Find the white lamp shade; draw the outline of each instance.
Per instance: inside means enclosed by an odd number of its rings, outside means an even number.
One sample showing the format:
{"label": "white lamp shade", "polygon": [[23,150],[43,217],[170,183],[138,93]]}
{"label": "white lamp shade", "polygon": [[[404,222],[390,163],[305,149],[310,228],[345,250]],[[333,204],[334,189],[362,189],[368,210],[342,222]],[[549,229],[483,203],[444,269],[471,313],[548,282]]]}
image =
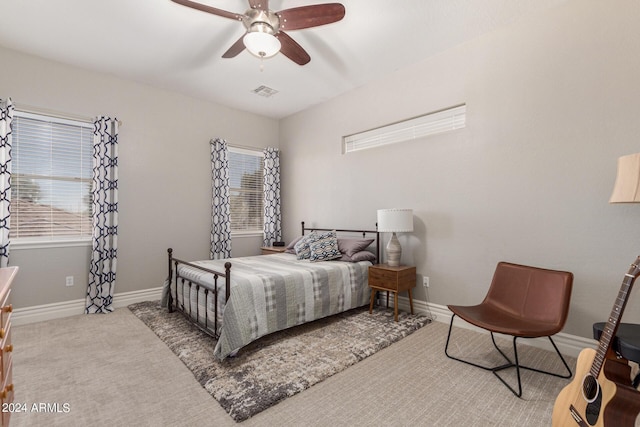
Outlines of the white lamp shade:
{"label": "white lamp shade", "polygon": [[273,56],[279,52],[281,47],[280,41],[274,36],[268,33],[256,31],[252,32],[248,32],[243,38],[243,42],[247,50],[254,55],[261,58],[267,58]]}
{"label": "white lamp shade", "polygon": [[619,157],[618,162],[617,176],[615,182],[614,189],[609,201],[611,203],[635,203],[640,202],[640,153]]}
{"label": "white lamp shade", "polygon": [[413,214],[412,209],[382,209],[377,211],[377,216],[378,232],[413,232]]}

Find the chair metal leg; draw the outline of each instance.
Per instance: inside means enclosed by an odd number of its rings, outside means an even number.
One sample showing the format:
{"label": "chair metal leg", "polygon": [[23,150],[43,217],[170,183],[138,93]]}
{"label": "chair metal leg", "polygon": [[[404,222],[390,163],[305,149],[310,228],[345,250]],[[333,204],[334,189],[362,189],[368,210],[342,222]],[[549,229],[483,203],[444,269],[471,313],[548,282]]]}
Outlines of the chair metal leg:
{"label": "chair metal leg", "polygon": [[445,352],[446,356],[454,360],[456,360],[472,366],[474,366],[485,370],[492,371],[496,369],[502,369],[510,367],[515,365],[511,361],[498,347],[495,342],[494,337],[492,332],[491,335],[494,345],[498,351],[508,363],[495,367],[484,366],[470,361],[458,358],[449,354],[448,347],[450,340],[454,318],[455,318],[455,313],[451,319],[446,343],[445,348]]}
{"label": "chair metal leg", "polygon": [[[513,337],[513,347],[515,363],[511,362],[509,364],[501,366],[491,369],[494,375],[515,395],[520,398],[522,395],[522,388],[520,371],[521,365],[520,367],[519,362],[516,343],[517,337]],[[518,391],[516,392],[514,388],[505,381],[498,373],[499,371],[511,367],[516,367],[516,374],[518,385]],[[506,358],[504,354],[498,347],[495,342],[494,336],[491,331],[492,340],[497,350]]]}
{"label": "chair metal leg", "polygon": [[[517,350],[517,336],[513,336],[513,342],[514,362],[499,348],[495,341],[494,333],[489,330],[494,347],[508,363],[493,367],[484,366],[465,360],[456,357],[449,354],[448,350],[455,313],[451,319],[445,347],[445,353],[447,357],[475,367],[490,371],[517,397],[521,398],[522,394],[522,386],[521,382],[520,369],[524,369],[557,377],[566,379],[571,378],[572,373],[570,368],[554,342],[550,335],[548,337],[557,354],[565,367],[567,374],[559,374],[525,366],[520,365]],[[518,384],[518,392],[502,378],[497,372],[511,367],[515,367]]]}

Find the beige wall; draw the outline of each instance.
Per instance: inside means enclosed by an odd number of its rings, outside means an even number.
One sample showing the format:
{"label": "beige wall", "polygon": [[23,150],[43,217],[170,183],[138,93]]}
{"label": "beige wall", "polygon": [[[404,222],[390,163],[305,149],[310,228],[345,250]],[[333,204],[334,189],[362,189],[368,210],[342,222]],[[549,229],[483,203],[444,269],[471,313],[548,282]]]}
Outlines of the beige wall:
{"label": "beige wall", "polygon": [[[576,278],[567,332],[589,337],[592,322],[606,319],[629,263],[640,253],[640,205],[608,205],[618,156],[639,151],[640,120],[640,43],[640,4],[632,0],[618,0],[615,8],[594,0],[574,0],[545,14],[485,36],[279,122],[142,85],[0,49],[0,97],[12,96],[14,102],[78,115],[117,114],[123,121],[120,148],[120,227],[117,293],[158,287],[164,278],[166,247],[171,246],[186,258],[202,258],[208,255],[209,215],[209,139],[216,135],[241,145],[276,146],[281,141],[283,209],[286,241],[299,234],[299,220],[315,226],[373,227],[377,208],[408,207],[415,210],[415,233],[401,235],[404,262],[417,265],[418,273],[432,278],[428,301],[439,304],[471,304],[479,301],[485,293],[496,263],[501,260],[571,270]],[[14,289],[14,305],[22,307],[84,298],[88,252],[86,248],[13,250],[11,263],[22,267]],[[394,146],[342,156],[340,136],[464,102],[468,105],[467,129]],[[234,256],[258,253],[259,239],[234,239]],[[623,320],[640,321],[637,290],[633,292]],[[66,289],[63,277],[75,274],[76,286]],[[417,298],[426,298],[423,290],[418,287]]]}
{"label": "beige wall", "polygon": [[[121,120],[119,152],[119,237],[116,293],[160,287],[166,275],[166,249],[172,246],[177,254],[188,259],[207,259],[210,228],[210,162],[209,139],[217,136],[225,138],[229,143],[253,147],[278,146],[279,125],[277,121],[102,74],[70,67],[0,48],[0,98],[11,97],[14,103],[88,117],[99,115],[117,115]],[[21,266],[12,295],[15,308],[67,301],[85,297],[88,272],[89,249],[85,247],[51,249],[14,249],[9,263]],[[260,238],[240,238],[233,241],[234,256],[259,254]],[[64,278],[69,275],[75,276],[75,287],[66,287]]]}
{"label": "beige wall", "polygon": [[[640,252],[640,205],[608,205],[615,177],[617,156],[640,151],[640,42],[640,3],[632,0],[618,0],[615,6],[593,0],[575,0],[547,13],[490,34],[301,113],[281,120],[283,211],[287,241],[299,234],[297,221],[304,220],[316,226],[373,227],[377,208],[414,208],[415,232],[401,235],[403,262],[416,265],[419,274],[430,276],[429,301],[440,305],[478,303],[486,292],[496,263],[501,260],[572,271],[576,276],[567,333],[591,337],[591,323],[606,320],[628,266]],[[467,103],[467,128],[413,142],[345,155],[341,154],[341,136],[462,103]],[[640,321],[640,310],[636,290],[623,319]],[[425,292],[419,287],[417,297],[425,299]]]}

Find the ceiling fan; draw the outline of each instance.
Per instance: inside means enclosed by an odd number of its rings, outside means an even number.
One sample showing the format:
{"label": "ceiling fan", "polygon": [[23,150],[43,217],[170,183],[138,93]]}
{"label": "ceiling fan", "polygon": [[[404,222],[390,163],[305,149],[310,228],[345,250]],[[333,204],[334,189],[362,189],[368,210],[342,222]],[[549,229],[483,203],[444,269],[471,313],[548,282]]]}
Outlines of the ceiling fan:
{"label": "ceiling fan", "polygon": [[226,58],[233,58],[246,49],[259,58],[268,58],[280,52],[297,64],[304,65],[310,61],[310,56],[300,45],[284,32],[284,30],[295,30],[319,26],[339,21],[345,16],[345,7],[339,3],[327,3],[286,9],[278,12],[271,11],[268,7],[268,0],[249,0],[249,9],[243,14],[230,12],[189,0],[171,0],[174,2],[195,9],[234,20],[242,21],[246,29],[245,34],[232,45],[221,57]]}

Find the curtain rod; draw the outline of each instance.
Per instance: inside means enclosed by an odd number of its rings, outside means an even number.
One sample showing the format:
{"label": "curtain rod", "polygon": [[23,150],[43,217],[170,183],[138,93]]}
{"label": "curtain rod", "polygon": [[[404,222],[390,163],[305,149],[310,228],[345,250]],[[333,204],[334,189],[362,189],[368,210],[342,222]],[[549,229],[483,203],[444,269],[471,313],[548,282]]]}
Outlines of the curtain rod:
{"label": "curtain rod", "polygon": [[252,151],[263,152],[264,148],[252,147],[239,145],[233,144],[229,144],[229,147],[243,149]]}
{"label": "curtain rod", "polygon": [[[243,149],[252,151],[263,152],[263,151],[266,147],[265,148],[253,147],[240,145],[234,144],[228,144],[230,143],[226,144],[230,147],[235,148]],[[208,143],[212,144],[214,140],[213,139]]]}
{"label": "curtain rod", "polygon": [[[79,121],[90,123],[94,122],[95,118],[78,115],[75,115],[44,108],[32,106],[20,103],[14,103],[15,108],[18,110],[30,113],[47,115],[63,119]],[[122,121],[118,119],[118,125],[122,127]]]}

